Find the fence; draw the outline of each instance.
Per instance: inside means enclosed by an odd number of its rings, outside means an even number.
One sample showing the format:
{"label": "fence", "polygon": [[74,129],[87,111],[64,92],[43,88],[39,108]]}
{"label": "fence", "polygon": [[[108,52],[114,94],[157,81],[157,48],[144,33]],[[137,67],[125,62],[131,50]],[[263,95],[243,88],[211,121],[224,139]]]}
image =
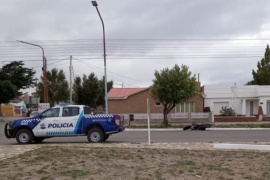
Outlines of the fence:
{"label": "fence", "polygon": [[5,105],[7,104],[1,104],[2,116],[9,117],[23,117],[24,115],[22,111],[22,109],[16,108],[12,105],[11,104]]}
{"label": "fence", "polygon": [[[212,122],[212,118],[211,113],[207,112],[208,113],[172,113],[168,114],[168,122],[171,124],[177,124],[194,123],[192,122],[199,123],[208,123]],[[124,116],[125,121],[126,125],[127,123],[135,125],[145,125],[147,124],[148,114],[144,113],[137,113],[135,114],[123,114]],[[150,120],[151,124],[160,124],[162,123],[164,118],[162,113],[151,113],[150,116]],[[130,120],[130,115],[133,115],[134,120]]]}

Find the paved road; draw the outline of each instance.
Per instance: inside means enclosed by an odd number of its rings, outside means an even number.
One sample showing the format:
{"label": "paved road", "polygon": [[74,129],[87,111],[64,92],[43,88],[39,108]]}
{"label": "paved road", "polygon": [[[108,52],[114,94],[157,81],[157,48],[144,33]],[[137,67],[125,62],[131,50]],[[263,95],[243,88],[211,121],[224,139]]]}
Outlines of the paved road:
{"label": "paved road", "polygon": [[[169,130],[171,131],[151,131],[151,142],[160,143],[169,142],[173,143],[182,142],[269,142],[270,138],[270,130],[217,130],[195,131],[191,131],[173,130],[175,131]],[[125,132],[112,135],[108,140],[108,142],[121,143],[128,142],[137,143],[148,142],[148,136],[147,131],[125,131]],[[84,143],[88,141],[85,135],[81,137],[77,137],[53,138],[45,140],[44,143],[63,143],[70,142],[68,143],[76,142],[76,143],[80,142]],[[17,144],[15,139],[6,139],[4,135],[4,122],[0,122],[0,145],[6,145]]]}

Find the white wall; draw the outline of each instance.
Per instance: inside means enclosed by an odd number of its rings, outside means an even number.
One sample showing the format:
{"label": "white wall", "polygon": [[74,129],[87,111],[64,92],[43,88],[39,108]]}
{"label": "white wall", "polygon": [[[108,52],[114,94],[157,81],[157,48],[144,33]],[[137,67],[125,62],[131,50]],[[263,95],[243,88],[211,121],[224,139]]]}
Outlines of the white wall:
{"label": "white wall", "polygon": [[[235,108],[237,114],[250,115],[250,101],[253,101],[253,113],[256,114],[258,113],[258,108],[261,104],[263,111],[264,114],[268,113],[266,112],[267,108],[266,107],[267,101],[270,101],[270,86],[264,86],[250,85],[252,86],[244,85],[237,86],[233,85],[204,85],[204,96],[205,94],[204,105],[206,107],[210,107],[212,111],[216,108],[214,108],[214,103],[217,102],[229,102],[229,107]],[[243,105],[243,102],[247,104]],[[215,114],[217,113],[216,111]]]}
{"label": "white wall", "polygon": [[[217,110],[217,107],[214,107],[214,104],[217,103],[227,103],[228,105],[228,107],[232,107],[233,109],[235,109],[236,113],[238,114],[242,114],[242,104],[241,99],[235,99],[235,102],[233,103],[232,100],[231,98],[218,98],[220,99],[216,98],[217,99],[211,98],[213,99],[205,99],[204,102],[204,107],[210,107],[211,111],[213,111],[215,115],[219,115],[219,111],[222,109],[220,107],[220,110]],[[234,106],[235,103],[235,107],[232,106]]]}

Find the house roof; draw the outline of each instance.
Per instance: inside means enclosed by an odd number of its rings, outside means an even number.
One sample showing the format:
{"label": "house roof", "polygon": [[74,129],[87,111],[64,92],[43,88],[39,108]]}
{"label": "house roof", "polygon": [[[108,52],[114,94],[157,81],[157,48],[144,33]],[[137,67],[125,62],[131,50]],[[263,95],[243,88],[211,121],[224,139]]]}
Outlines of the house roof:
{"label": "house roof", "polygon": [[147,89],[150,89],[148,88],[113,88],[109,91],[108,96],[108,98],[113,99],[125,99],[130,96],[138,93],[143,91]]}

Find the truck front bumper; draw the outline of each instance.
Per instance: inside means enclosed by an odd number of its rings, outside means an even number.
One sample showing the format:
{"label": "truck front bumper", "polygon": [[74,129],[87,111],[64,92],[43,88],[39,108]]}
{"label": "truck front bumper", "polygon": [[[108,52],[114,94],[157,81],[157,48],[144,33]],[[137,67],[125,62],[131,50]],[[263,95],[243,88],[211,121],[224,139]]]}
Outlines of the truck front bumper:
{"label": "truck front bumper", "polygon": [[6,123],[4,131],[6,138],[13,138],[14,130],[9,127],[9,123]]}

